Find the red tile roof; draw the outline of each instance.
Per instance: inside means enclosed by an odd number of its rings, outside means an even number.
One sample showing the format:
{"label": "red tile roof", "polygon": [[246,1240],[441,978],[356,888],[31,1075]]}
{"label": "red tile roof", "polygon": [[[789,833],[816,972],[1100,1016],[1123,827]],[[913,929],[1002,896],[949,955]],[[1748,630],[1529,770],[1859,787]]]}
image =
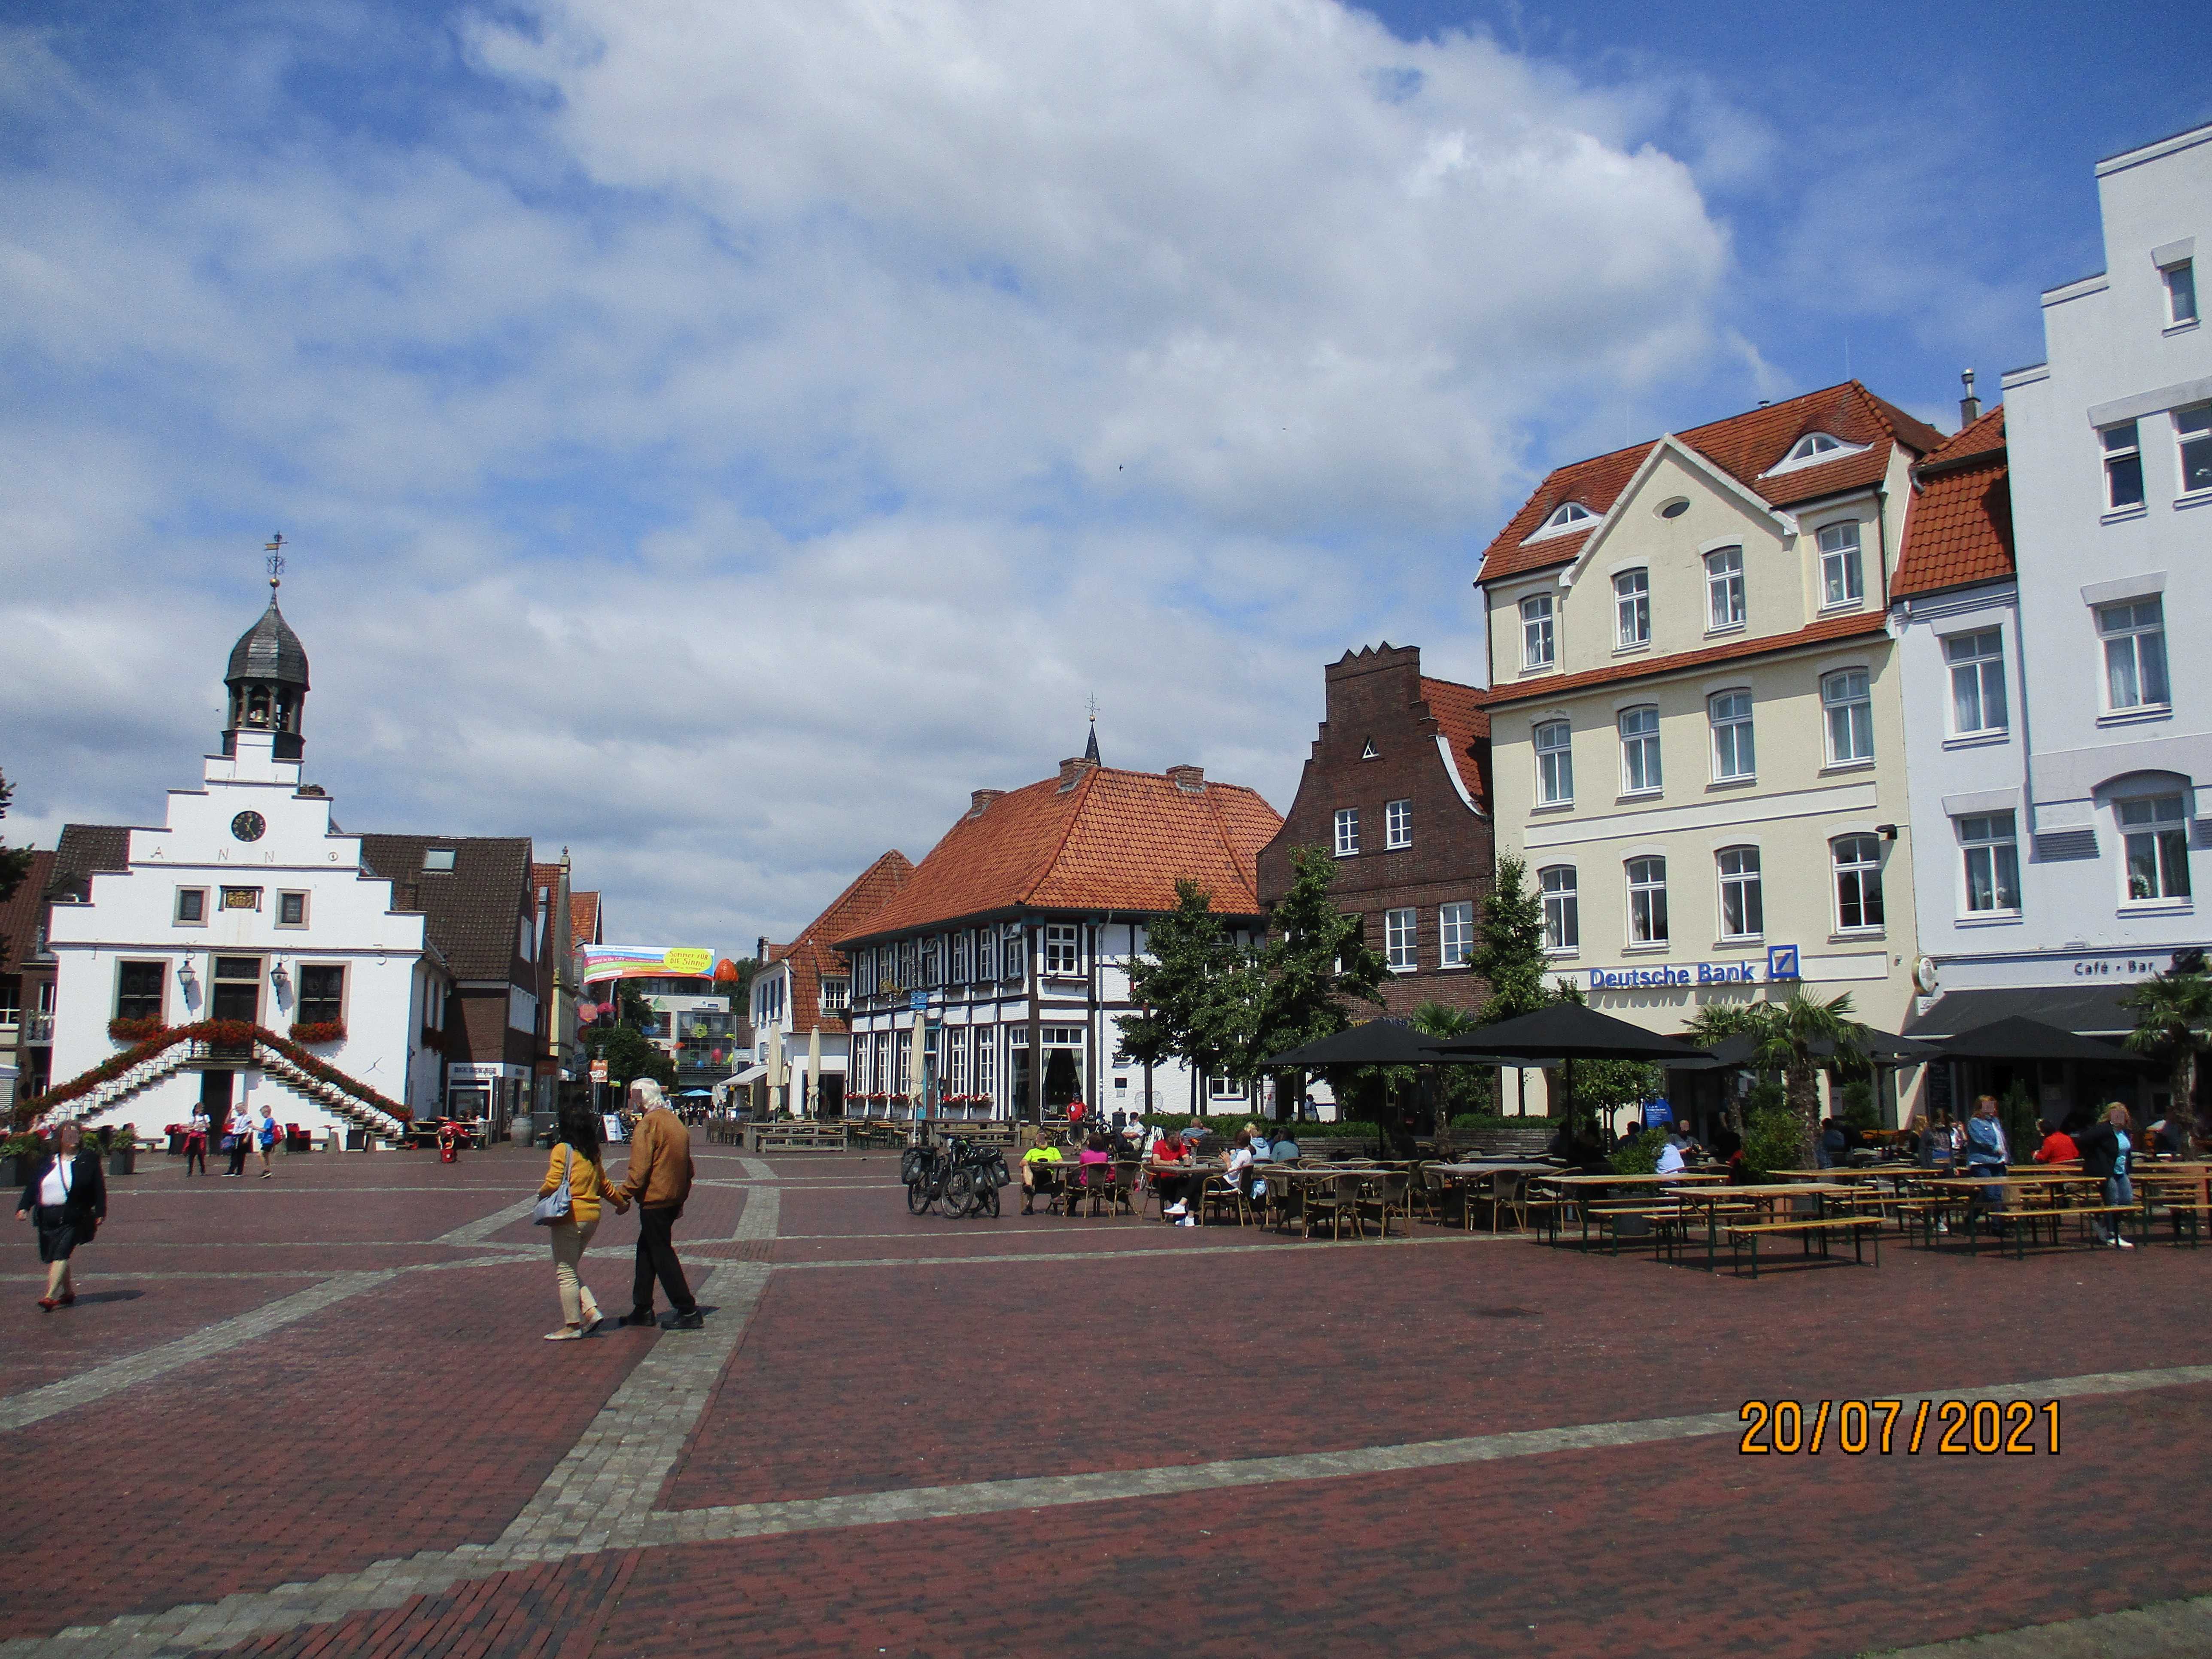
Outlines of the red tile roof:
{"label": "red tile roof", "polygon": [[[1878,482],[1887,470],[1890,444],[1900,444],[1916,455],[1929,455],[1945,442],[1942,434],[1852,380],[1674,434],[1778,509]],[[1551,473],[1485,551],[1477,580],[1492,580],[1571,562],[1596,526],[1522,544],[1554,510],[1568,501],[1578,501],[1602,519],[1650,453],[1656,440],[1560,467]],[[1869,448],[1819,465],[1802,466],[1775,477],[1764,477],[1799,439],[1816,430]]]}
{"label": "red tile roof", "polygon": [[603,943],[601,896],[598,890],[571,891],[572,945]]}
{"label": "red tile roof", "polygon": [[1487,746],[1490,735],[1489,717],[1485,706],[1489,694],[1482,689],[1423,676],[1419,683],[1422,698],[1449,745],[1456,770],[1470,798],[1478,808],[1487,811],[1485,784],[1477,757]]}
{"label": "red tile roof", "polygon": [[2010,577],[2015,571],[2003,409],[1999,405],[1970,424],[1915,469],[1916,494],[1911,504],[1892,595],[1901,598]]}
{"label": "red tile roof", "polygon": [[849,1028],[842,1016],[821,1016],[819,993],[823,977],[848,975],[850,967],[832,943],[859,930],[907,884],[915,868],[904,854],[894,849],[882,854],[788,945],[768,946],[767,962],[791,961],[790,1011],[792,1029],[799,1034],[817,1030],[841,1034]]}
{"label": "red tile roof", "polygon": [[1188,877],[1208,890],[1220,915],[1257,916],[1256,857],[1283,822],[1265,799],[1250,788],[1205,781],[1196,768],[1149,774],[1074,763],[1058,776],[990,799],[961,817],[882,911],[837,942],[845,944],[1018,908],[1159,913],[1175,907],[1175,881]]}
{"label": "red tile roof", "polygon": [[1492,708],[1544,700],[1593,685],[1632,682],[1708,665],[1800,648],[1832,641],[1886,632],[1886,615],[1877,611],[1842,616],[1816,622],[1794,633],[1748,638],[1664,657],[1644,659],[1562,676],[1537,678],[1511,687],[1493,689],[1488,698]]}

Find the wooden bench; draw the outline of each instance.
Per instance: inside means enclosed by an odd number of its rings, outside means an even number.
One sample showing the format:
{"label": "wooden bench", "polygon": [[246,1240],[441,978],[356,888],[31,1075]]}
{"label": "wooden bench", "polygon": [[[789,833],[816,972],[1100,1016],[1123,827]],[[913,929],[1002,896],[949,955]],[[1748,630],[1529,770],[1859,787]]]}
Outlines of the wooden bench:
{"label": "wooden bench", "polygon": [[[2024,1260],[2025,1251],[2021,1243],[2021,1223],[2028,1236],[2033,1238],[2038,1224],[2051,1222],[2053,1247],[2059,1243],[2060,1224],[2066,1220],[2110,1215],[2122,1219],[2134,1216],[2141,1224],[2145,1243],[2148,1237],[2148,1210],[2139,1205],[2112,1206],[2101,1205],[2014,1206],[1982,1212],[1982,1218],[1998,1223],[2015,1224],[2012,1237],[2015,1258]],[[1978,1253],[1978,1233],[1969,1235],[1974,1249]]]}
{"label": "wooden bench", "polygon": [[770,1121],[746,1125],[745,1150],[756,1152],[773,1151],[825,1151],[842,1152],[847,1149],[847,1136],[842,1124]]}
{"label": "wooden bench", "polygon": [[1804,1254],[1808,1256],[1816,1237],[1822,1245],[1821,1255],[1827,1256],[1827,1240],[1838,1233],[1848,1233],[1853,1242],[1855,1261],[1864,1266],[1863,1241],[1870,1235],[1875,1242],[1875,1265],[1879,1267],[1881,1218],[1861,1217],[1840,1218],[1802,1218],[1784,1221],[1728,1224],[1725,1229],[1729,1237],[1735,1272],[1741,1273],[1741,1245],[1749,1243],[1753,1279],[1758,1278],[1759,1239],[1765,1236],[1793,1233],[1800,1235]]}
{"label": "wooden bench", "polygon": [[[1671,1203],[1639,1202],[1632,1200],[1601,1200],[1585,1202],[1582,1206],[1582,1249],[1588,1250],[1591,1224],[1596,1223],[1601,1238],[1610,1236],[1613,1255],[1619,1256],[1620,1238],[1650,1238],[1658,1248],[1686,1213],[1680,1206]],[[1648,1223],[1646,1228],[1623,1232],[1622,1223]]]}

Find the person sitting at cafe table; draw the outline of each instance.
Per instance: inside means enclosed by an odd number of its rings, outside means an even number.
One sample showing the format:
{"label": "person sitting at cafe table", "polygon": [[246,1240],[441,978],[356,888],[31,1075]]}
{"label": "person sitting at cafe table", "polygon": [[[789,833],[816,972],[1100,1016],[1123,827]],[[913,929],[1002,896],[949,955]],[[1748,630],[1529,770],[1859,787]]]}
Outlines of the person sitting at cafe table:
{"label": "person sitting at cafe table", "polygon": [[1662,1144],[1654,1168],[1654,1173],[1660,1175],[1672,1175],[1682,1172],[1686,1167],[1686,1143],[1679,1135],[1668,1134]]}
{"label": "person sitting at cafe table", "polygon": [[[1031,1213],[1039,1164],[1056,1165],[1065,1160],[1058,1144],[1047,1143],[1033,1147],[1024,1154],[1021,1169],[1021,1181],[1024,1193],[1023,1214]],[[1057,1171],[1048,1172],[1056,1177]]]}
{"label": "person sitting at cafe table", "polygon": [[1242,1172],[1250,1168],[1256,1162],[1250,1135],[1247,1131],[1239,1131],[1225,1155],[1223,1176],[1225,1183],[1235,1183],[1242,1180]]}
{"label": "person sitting at cafe table", "polygon": [[1286,1121],[1277,1125],[1272,1144],[1273,1161],[1279,1163],[1291,1163],[1301,1156],[1300,1149],[1291,1124]]}
{"label": "person sitting at cafe table", "polygon": [[1831,1116],[1825,1121],[1818,1146],[1818,1166],[1822,1169],[1841,1167],[1847,1162],[1849,1146],[1845,1130],[1839,1120]]}
{"label": "person sitting at cafe table", "polygon": [[1175,1220],[1188,1216],[1189,1199],[1199,1191],[1203,1178],[1193,1173],[1176,1173],[1159,1166],[1188,1165],[1192,1161],[1191,1149],[1176,1131],[1170,1128],[1153,1146],[1150,1156],[1155,1166],[1152,1180],[1160,1201],[1163,1219]]}
{"label": "person sitting at cafe table", "polygon": [[2074,1140],[2063,1130],[2046,1121],[2039,1125],[2043,1138],[2040,1145],[2032,1156],[2038,1164],[2055,1164],[2076,1160],[2081,1156]]}

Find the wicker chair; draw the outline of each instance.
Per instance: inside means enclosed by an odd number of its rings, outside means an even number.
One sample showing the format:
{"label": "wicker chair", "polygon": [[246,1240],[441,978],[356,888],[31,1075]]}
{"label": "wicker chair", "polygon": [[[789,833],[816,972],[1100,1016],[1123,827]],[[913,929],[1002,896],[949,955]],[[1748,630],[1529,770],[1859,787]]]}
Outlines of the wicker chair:
{"label": "wicker chair", "polygon": [[1410,1206],[1411,1176],[1405,1171],[1384,1171],[1368,1178],[1356,1206],[1363,1235],[1366,1215],[1372,1213],[1377,1221],[1380,1237],[1388,1238],[1389,1218],[1395,1213],[1405,1218],[1407,1233],[1410,1233],[1411,1210]]}
{"label": "wicker chair", "polygon": [[1342,1175],[1325,1183],[1317,1182],[1306,1183],[1304,1200],[1302,1237],[1310,1239],[1316,1222],[1325,1218],[1329,1222],[1332,1239],[1340,1238],[1342,1223],[1348,1218],[1357,1229],[1362,1225],[1359,1212],[1359,1197],[1365,1178],[1357,1174]]}

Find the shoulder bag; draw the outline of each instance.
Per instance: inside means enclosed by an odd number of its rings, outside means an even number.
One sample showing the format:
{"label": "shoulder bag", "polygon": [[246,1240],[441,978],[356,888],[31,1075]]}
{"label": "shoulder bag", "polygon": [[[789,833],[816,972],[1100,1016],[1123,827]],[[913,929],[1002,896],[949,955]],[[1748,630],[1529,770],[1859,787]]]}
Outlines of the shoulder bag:
{"label": "shoulder bag", "polygon": [[573,1147],[566,1147],[568,1154],[561,1182],[552,1193],[541,1196],[532,1208],[532,1224],[549,1226],[572,1219],[572,1196],[569,1176],[574,1155]]}

